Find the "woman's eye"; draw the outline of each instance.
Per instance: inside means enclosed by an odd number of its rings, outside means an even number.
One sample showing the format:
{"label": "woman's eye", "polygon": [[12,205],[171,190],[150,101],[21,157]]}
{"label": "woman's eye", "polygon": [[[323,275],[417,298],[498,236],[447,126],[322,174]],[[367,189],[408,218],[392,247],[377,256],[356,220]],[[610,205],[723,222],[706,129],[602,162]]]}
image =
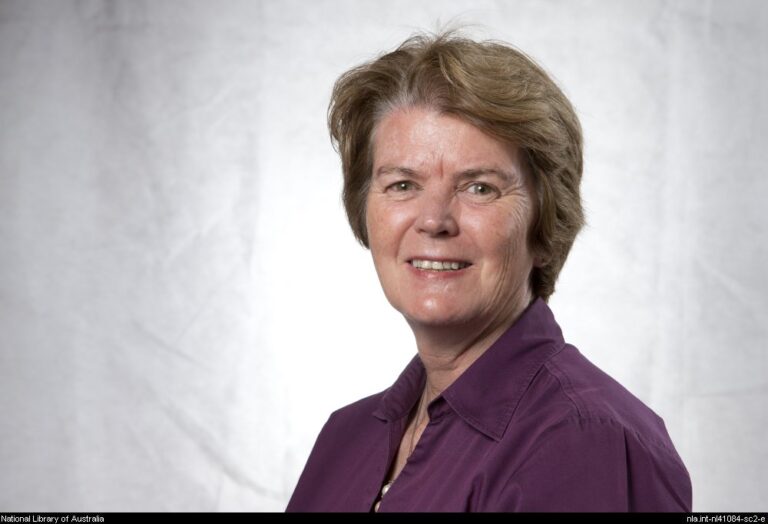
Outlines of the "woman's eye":
{"label": "woman's eye", "polygon": [[488,196],[495,193],[494,189],[490,186],[486,184],[482,183],[473,183],[467,188],[468,192],[475,195],[484,196]]}
{"label": "woman's eye", "polygon": [[397,192],[403,192],[411,190],[414,187],[412,183],[408,181],[400,181],[391,185],[388,189]]}

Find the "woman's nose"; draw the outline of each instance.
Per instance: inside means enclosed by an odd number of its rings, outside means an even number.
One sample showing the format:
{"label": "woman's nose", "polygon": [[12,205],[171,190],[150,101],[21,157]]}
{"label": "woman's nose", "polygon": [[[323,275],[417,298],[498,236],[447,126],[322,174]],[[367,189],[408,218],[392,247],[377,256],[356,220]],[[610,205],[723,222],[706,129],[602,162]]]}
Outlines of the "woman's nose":
{"label": "woman's nose", "polygon": [[415,224],[418,231],[427,235],[436,237],[443,236],[454,236],[458,234],[459,229],[457,219],[454,208],[454,196],[453,191],[435,190],[425,190],[418,202],[418,217]]}

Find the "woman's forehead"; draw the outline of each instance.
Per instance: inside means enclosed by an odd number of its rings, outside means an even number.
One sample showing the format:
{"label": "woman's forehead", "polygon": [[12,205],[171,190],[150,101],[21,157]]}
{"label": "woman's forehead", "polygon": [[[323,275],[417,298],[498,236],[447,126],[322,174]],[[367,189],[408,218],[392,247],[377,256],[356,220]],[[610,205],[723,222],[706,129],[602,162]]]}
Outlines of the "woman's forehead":
{"label": "woman's forehead", "polygon": [[433,169],[438,165],[444,166],[452,171],[486,170],[511,171],[520,164],[520,152],[518,147],[495,138],[476,126],[459,117],[424,108],[406,108],[395,110],[384,116],[377,126],[373,138],[373,161],[375,174],[381,168],[410,170],[415,172]]}

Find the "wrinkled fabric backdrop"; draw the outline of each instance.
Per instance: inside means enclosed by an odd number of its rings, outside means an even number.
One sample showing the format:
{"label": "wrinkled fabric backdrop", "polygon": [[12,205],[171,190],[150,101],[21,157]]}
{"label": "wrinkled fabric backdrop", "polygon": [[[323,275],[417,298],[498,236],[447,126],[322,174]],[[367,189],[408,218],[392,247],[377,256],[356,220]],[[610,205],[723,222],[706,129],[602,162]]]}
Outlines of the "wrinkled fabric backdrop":
{"label": "wrinkled fabric backdrop", "polygon": [[661,415],[692,476],[696,511],[768,510],[766,427],[768,279],[765,275],[768,229],[762,208],[768,195],[768,36],[768,3],[761,1],[497,1],[484,0],[385,1],[17,1],[0,1],[0,511],[283,510],[320,428],[332,410],[389,387],[416,350],[407,325],[384,299],[368,253],[353,241],[340,204],[341,166],[328,140],[325,118],[332,82],[346,69],[391,48],[413,32],[449,22],[470,24],[469,35],[511,41],[541,62],[563,86],[582,119],[587,143],[583,189],[589,224],[577,241],[551,303],[569,341]]}

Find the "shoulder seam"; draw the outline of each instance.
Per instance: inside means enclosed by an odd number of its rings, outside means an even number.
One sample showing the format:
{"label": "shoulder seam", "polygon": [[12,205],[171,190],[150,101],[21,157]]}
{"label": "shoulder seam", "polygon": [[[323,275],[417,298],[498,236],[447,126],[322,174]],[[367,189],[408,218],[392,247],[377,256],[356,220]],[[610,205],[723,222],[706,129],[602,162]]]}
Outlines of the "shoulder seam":
{"label": "shoulder seam", "polygon": [[682,466],[681,459],[675,450],[669,448],[665,443],[649,439],[637,432],[635,429],[631,428],[611,417],[601,417],[592,415],[587,417],[568,417],[561,420],[561,424],[566,423],[572,423],[577,424],[581,423],[596,424],[606,424],[615,426],[623,432],[634,436],[638,442],[660,451],[675,463]]}
{"label": "shoulder seam", "polygon": [[[544,363],[544,366],[547,370],[558,382],[563,392],[566,396],[573,404],[577,411],[579,418],[585,419],[587,418],[584,407],[576,399],[569,379],[565,373],[554,361],[554,359],[550,359]],[[550,368],[556,368],[554,370]]]}

